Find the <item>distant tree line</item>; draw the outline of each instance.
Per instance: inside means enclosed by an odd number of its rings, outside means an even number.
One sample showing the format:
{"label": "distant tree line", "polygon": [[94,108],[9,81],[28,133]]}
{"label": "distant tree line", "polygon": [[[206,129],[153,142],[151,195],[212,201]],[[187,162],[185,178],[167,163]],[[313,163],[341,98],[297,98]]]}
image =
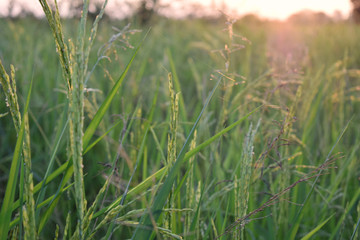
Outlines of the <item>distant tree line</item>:
{"label": "distant tree line", "polygon": [[[181,5],[189,18],[209,16],[214,13],[209,14],[208,9],[204,8],[201,3],[190,3],[185,0],[173,0],[171,3],[165,4],[160,0],[140,0],[136,1],[132,0],[117,0],[118,9],[122,9],[125,5],[129,9],[131,9],[131,14],[137,18],[139,23],[143,25],[147,24],[152,20],[154,16],[164,13],[164,9],[171,11],[172,6],[175,8]],[[334,16],[329,16],[321,12],[301,11],[289,17],[289,20],[296,23],[304,23],[313,22],[324,23],[342,19],[341,12],[337,11]],[[28,9],[26,4],[17,0],[8,0],[8,9],[2,12],[3,17],[13,17],[11,18],[34,16],[34,12]],[[77,16],[81,11],[83,0],[64,0],[60,1],[59,2],[60,8],[66,8],[66,11],[69,17]],[[90,0],[89,17],[95,18],[99,12],[104,0]],[[360,23],[360,0],[350,0],[353,7],[351,17],[355,23]],[[223,6],[211,6],[215,9],[223,9],[225,13],[226,6],[225,1],[222,1]],[[49,0],[51,6],[54,8],[54,0]],[[109,17],[109,13],[105,13],[105,17]]]}

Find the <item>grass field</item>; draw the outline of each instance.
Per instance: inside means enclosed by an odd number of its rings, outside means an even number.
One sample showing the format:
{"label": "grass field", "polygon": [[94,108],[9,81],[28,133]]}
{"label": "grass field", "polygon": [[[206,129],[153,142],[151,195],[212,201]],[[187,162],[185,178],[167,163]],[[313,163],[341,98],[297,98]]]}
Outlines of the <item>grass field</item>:
{"label": "grass field", "polygon": [[0,19],[0,58],[2,65],[0,75],[2,89],[0,93],[0,238],[31,239],[231,239],[358,239],[360,212],[360,170],[359,166],[360,126],[360,27],[349,23],[294,25],[262,21],[233,21],[224,17],[216,20],[173,20],[157,18],[148,26],[128,25],[128,21],[101,20],[94,28],[91,21],[63,19],[61,27],[55,13],[48,13],[50,24],[45,20],[25,19],[12,20]]}

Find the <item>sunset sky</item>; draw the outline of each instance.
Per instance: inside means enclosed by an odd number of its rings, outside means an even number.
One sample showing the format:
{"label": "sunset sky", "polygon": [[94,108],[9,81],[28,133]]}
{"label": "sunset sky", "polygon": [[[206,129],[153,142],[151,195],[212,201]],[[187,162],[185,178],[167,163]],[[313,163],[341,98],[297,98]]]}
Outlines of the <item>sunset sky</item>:
{"label": "sunset sky", "polygon": [[[340,10],[347,17],[351,9],[351,5],[350,0],[229,0],[225,2],[227,2],[229,6],[235,9],[240,13],[245,13],[250,12],[257,13],[262,16],[270,18],[281,19],[285,19],[290,15],[294,13],[304,9],[308,9],[316,11],[322,11],[328,14],[333,14],[335,10]],[[203,0],[200,2],[207,2],[212,0]],[[216,2],[222,2],[217,0]]]}
{"label": "sunset sky", "polygon": [[[280,0],[183,0],[182,3],[195,2],[199,2],[205,5],[219,7],[223,1],[228,5],[230,10],[242,14],[251,13],[255,13],[261,16],[274,19],[286,19],[290,15],[301,10],[306,9],[317,11],[322,11],[332,16],[335,10],[340,10],[344,16],[348,16],[351,9],[351,5],[350,0]],[[25,2],[32,9],[40,9],[40,5],[37,0],[15,0],[19,2]],[[6,7],[8,0],[0,0],[0,11],[3,12]],[[115,0],[109,0],[109,9]],[[162,2],[167,2],[170,0],[162,0]]]}

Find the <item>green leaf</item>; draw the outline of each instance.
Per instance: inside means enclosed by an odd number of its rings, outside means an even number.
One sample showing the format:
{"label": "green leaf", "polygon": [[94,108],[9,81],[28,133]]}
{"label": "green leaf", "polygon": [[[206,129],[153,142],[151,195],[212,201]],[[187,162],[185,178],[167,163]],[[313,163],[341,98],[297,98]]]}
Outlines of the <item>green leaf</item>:
{"label": "green leaf", "polygon": [[[133,196],[139,193],[146,191],[154,182],[155,181],[160,178],[166,173],[167,169],[167,167],[163,167],[155,173],[150,176],[142,182],[135,187],[128,191],[127,196]],[[110,205],[100,210],[96,213],[93,215],[92,219],[94,219],[103,214],[118,206],[122,199],[122,196],[117,199]]]}
{"label": "green leaf", "polygon": [[309,239],[324,226],[335,214],[332,214],[331,216],[321,223],[315,228],[310,232],[302,238],[300,239],[303,240],[307,240]]}
{"label": "green leaf", "polygon": [[[47,170],[43,179],[41,189],[36,202],[36,206],[41,202],[42,202],[45,196],[45,186],[49,175],[52,170],[55,159],[55,157],[63,135],[67,127],[68,121],[66,121],[64,126],[62,130],[60,135],[59,135],[54,148]],[[36,215],[38,218],[39,214],[39,210],[36,211]]]}
{"label": "green leaf", "polygon": [[14,198],[16,190],[18,176],[19,168],[21,160],[21,154],[23,143],[25,128],[25,122],[24,118],[28,111],[28,110],[32,88],[32,79],[30,85],[28,92],[26,103],[24,112],[22,117],[23,121],[21,123],[20,129],[16,143],[15,149],[12,161],[8,180],[1,210],[0,215],[0,239],[7,239],[13,207]]}
{"label": "green leaf", "polygon": [[[314,191],[315,185],[320,177],[323,170],[320,170],[317,177],[315,179],[308,194],[305,199],[293,221],[292,227],[289,232],[290,233],[290,237],[287,239],[295,239],[298,229],[300,225],[300,222],[303,217],[304,212],[302,211],[304,208],[309,202],[310,197]],[[325,163],[330,159],[333,151],[337,145],[340,141],[347,129],[351,121],[352,120],[350,120],[343,129],[339,136],[338,137],[335,143],[332,147],[326,158],[324,162]]]}
{"label": "green leaf", "polygon": [[[234,123],[232,124],[201,144],[199,145],[191,151],[187,152],[184,157],[184,161],[188,160],[194,155],[200,151],[213,142],[223,134],[224,134],[232,129],[246,119],[252,114],[262,107],[263,106],[260,106]],[[129,191],[127,195],[129,196],[133,196],[139,193],[144,191],[149,187],[157,180],[163,176],[167,171],[167,167],[163,167],[155,173],[146,179],[138,185]],[[120,197],[114,201],[111,205],[102,209],[96,213],[94,214],[93,218],[95,218],[103,214],[104,213],[109,211],[118,205],[121,201],[122,197]]]}
{"label": "green leaf", "polygon": [[208,97],[202,110],[199,115],[190,132],[176,160],[174,164],[164,182],[161,188],[157,194],[153,203],[150,210],[149,214],[144,215],[139,225],[136,229],[131,239],[149,239],[153,230],[153,221],[157,222],[163,207],[170,192],[175,179],[179,171],[184,159],[185,154],[185,150],[188,146],[195,130],[203,114],[214,94],[221,81],[220,77],[215,86]]}
{"label": "green leaf", "polygon": [[123,72],[113,87],[103,103],[102,104],[96,113],[85,132],[83,138],[83,149],[86,149],[89,143],[97,128],[109,107],[116,94],[119,89],[131,66],[143,42],[143,40],[138,47],[136,49],[131,59]]}
{"label": "green leaf", "polygon": [[121,120],[119,121],[115,124],[107,131],[101,136],[98,138],[85,149],[83,153],[84,155],[90,150],[99,142],[111,131],[116,127],[124,121]]}
{"label": "green leaf", "polygon": [[[133,55],[125,69],[115,84],[107,97],[93,118],[84,134],[83,139],[83,149],[87,149],[87,147],[96,129],[100,123],[103,117],[110,106],[110,104],[114,98],[124,79],[128,71],[144,40],[140,44],[136,49]],[[39,228],[39,232],[41,232],[47,221],[51,215],[51,214],[58,202],[66,184],[73,174],[74,168],[73,170],[72,161],[70,160],[64,164],[59,167],[55,172],[48,177],[49,182],[55,178],[55,177],[66,171],[62,181],[62,183],[54,199],[50,205],[40,221]],[[34,187],[34,193],[40,190],[42,182]]]}
{"label": "green leaf", "polygon": [[[57,195],[55,194],[49,197],[45,200],[39,204],[37,205],[36,209],[39,210],[43,207],[48,204],[52,201],[53,201],[54,197],[55,196]],[[10,228],[12,228],[20,221],[20,217],[18,217],[14,219],[10,224]],[[64,188],[63,192],[67,190],[74,185],[74,183],[72,183],[68,185]]]}

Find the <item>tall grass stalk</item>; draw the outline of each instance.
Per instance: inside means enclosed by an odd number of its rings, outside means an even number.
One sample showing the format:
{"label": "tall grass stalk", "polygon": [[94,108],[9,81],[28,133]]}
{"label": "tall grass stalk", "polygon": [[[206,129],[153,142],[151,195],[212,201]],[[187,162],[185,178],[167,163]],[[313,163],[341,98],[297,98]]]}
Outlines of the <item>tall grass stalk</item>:
{"label": "tall grass stalk", "polygon": [[[253,128],[251,123],[247,134],[244,141],[243,145],[243,149],[242,156],[240,162],[240,168],[239,183],[236,179],[234,180],[235,184],[239,184],[239,186],[234,186],[234,189],[238,189],[238,192],[235,197],[237,204],[235,212],[238,217],[243,218],[247,213],[249,203],[249,199],[251,182],[252,170],[253,166],[254,146],[255,135],[260,125],[260,119],[254,129]],[[235,239],[244,239],[244,223],[240,223],[240,231],[235,231]]]}
{"label": "tall grass stalk", "polygon": [[[30,136],[28,117],[28,110],[32,85],[32,80],[31,82],[22,119],[21,117],[16,89],[15,72],[13,65],[11,68],[11,81],[0,60],[0,82],[4,90],[7,104],[11,113],[18,136],[12,162],[4,199],[2,205],[0,215],[0,222],[2,223],[0,227],[0,238],[3,239],[7,238],[10,224],[10,220],[12,212],[17,180],[17,175],[20,166],[21,171],[20,186],[23,186],[25,191],[25,198],[26,204],[24,208],[20,210],[20,218],[24,215],[23,221],[25,229],[25,239],[36,239],[35,222],[35,205],[33,195],[33,180],[31,170]],[[19,234],[22,235],[22,226],[20,222],[19,230],[20,228]],[[23,196],[23,189],[20,189],[20,200]],[[20,159],[21,149],[23,160],[20,160]],[[23,165],[25,167],[25,171],[23,174]]]}
{"label": "tall grass stalk", "polygon": [[84,134],[83,130],[84,126],[84,82],[87,75],[88,61],[91,47],[95,38],[99,21],[103,14],[107,2],[105,2],[97,19],[95,20],[88,43],[87,49],[85,49],[86,31],[86,22],[89,5],[89,0],[84,0],[83,9],[81,17],[76,45],[69,41],[69,49],[65,44],[56,0],[55,3],[56,9],[54,14],[45,0],[39,0],[42,6],[49,23],[54,36],[63,71],[64,78],[67,80],[67,94],[69,101],[69,107],[70,153],[73,162],[75,185],[75,195],[79,225],[77,230],[80,238],[83,237],[84,223],[84,213],[86,209],[86,202],[83,172],[83,138]]}
{"label": "tall grass stalk", "polygon": [[[21,128],[23,125],[23,141],[19,144],[22,144],[22,157],[23,159],[20,163],[21,169],[24,169],[24,175],[20,183],[24,188],[25,202],[25,206],[23,210],[24,215],[23,222],[25,230],[25,239],[36,239],[35,207],[35,204],[33,194],[33,177],[31,167],[31,156],[30,139],[29,122],[27,110],[24,113],[23,118],[21,118],[16,88],[15,69],[13,65],[11,65],[11,80],[5,70],[0,59],[0,82],[4,90],[7,104],[9,108],[18,137],[20,137]],[[3,219],[3,227],[0,231],[3,237],[7,232],[6,225],[9,224],[8,220]],[[22,235],[22,227],[20,222],[20,235]],[[13,206],[7,206],[11,208],[7,211],[12,211]],[[12,183],[14,188],[16,181]],[[2,209],[6,207],[3,203]],[[27,103],[26,109],[29,103]],[[13,205],[12,201],[10,205]],[[29,94],[30,96],[30,89]]]}
{"label": "tall grass stalk", "polygon": [[[178,111],[179,93],[176,94],[174,89],[172,75],[170,72],[168,75],[169,86],[170,100],[171,111],[170,109],[170,132],[168,135],[167,159],[168,168],[172,167],[176,160],[177,151],[176,147],[177,141],[178,115]],[[165,228],[170,229],[176,229],[176,219],[175,214],[170,211],[165,215]],[[171,209],[175,209],[175,198],[174,194],[175,186],[173,186],[171,192],[169,193],[169,197],[166,208]]]}

